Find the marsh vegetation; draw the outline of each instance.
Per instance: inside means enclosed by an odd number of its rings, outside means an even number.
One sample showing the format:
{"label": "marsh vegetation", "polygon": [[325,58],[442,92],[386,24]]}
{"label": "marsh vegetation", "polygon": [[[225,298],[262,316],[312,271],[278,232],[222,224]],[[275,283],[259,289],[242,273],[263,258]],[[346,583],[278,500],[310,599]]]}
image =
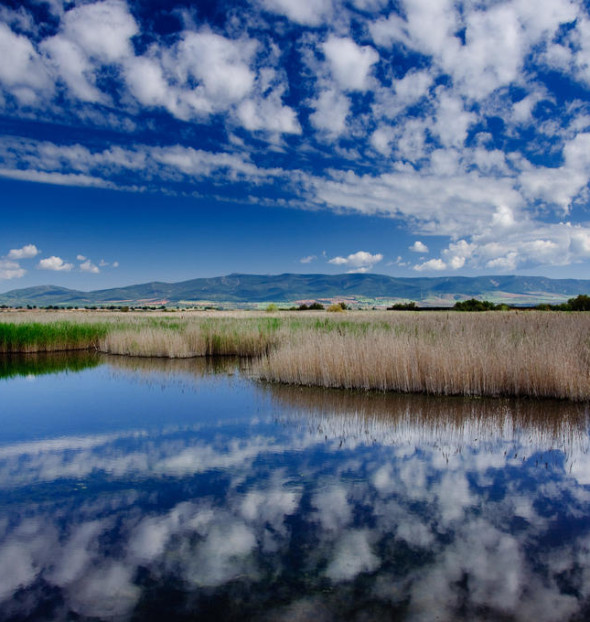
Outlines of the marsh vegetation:
{"label": "marsh vegetation", "polygon": [[590,315],[581,313],[565,314],[532,311],[515,313],[460,313],[446,312],[419,313],[363,312],[326,314],[322,312],[298,313],[233,312],[156,314],[148,317],[133,313],[5,314],[0,318],[0,353],[28,352],[87,348],[107,353],[139,357],[186,358],[208,356],[235,356],[251,358],[251,372],[260,379],[286,384],[441,395],[492,396],[522,396],[579,400],[590,400]]}

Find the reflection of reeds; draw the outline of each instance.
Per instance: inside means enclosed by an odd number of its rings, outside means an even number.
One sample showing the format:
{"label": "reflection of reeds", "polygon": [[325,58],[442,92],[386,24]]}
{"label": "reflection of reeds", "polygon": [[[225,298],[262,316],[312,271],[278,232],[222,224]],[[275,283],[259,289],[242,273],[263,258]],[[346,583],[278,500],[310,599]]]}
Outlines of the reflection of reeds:
{"label": "reflection of reeds", "polygon": [[469,445],[481,445],[485,442],[514,441],[530,446],[571,450],[582,445],[588,449],[588,427],[590,423],[590,413],[587,405],[553,400],[478,399],[458,397],[439,398],[434,396],[335,390],[272,384],[268,384],[264,387],[282,414],[280,419],[305,428],[311,433],[332,440],[343,440],[347,442],[414,443]]}
{"label": "reflection of reeds", "polygon": [[175,359],[142,357],[130,357],[99,355],[101,362],[107,363],[109,367],[119,370],[129,372],[147,377],[167,378],[171,379],[181,376],[199,379],[209,375],[224,374],[234,371],[238,367],[239,359],[232,357],[203,357]]}
{"label": "reflection of reeds", "polygon": [[100,364],[100,357],[96,353],[84,351],[74,352],[39,353],[25,354],[12,354],[0,357],[0,378],[8,378],[18,376],[34,376],[68,371],[77,372],[87,368],[94,367]]}

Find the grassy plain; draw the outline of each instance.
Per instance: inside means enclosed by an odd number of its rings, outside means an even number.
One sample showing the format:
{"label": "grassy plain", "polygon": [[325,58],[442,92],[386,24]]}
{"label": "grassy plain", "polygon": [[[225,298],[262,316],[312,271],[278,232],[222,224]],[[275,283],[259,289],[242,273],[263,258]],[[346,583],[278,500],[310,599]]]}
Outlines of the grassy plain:
{"label": "grassy plain", "polygon": [[259,379],[286,384],[444,395],[545,397],[575,400],[590,400],[590,314],[525,311],[481,313],[433,312],[349,312],[338,314],[319,312],[283,312],[271,314],[256,312],[182,312],[170,313],[32,312],[0,314],[0,352],[25,352],[87,348],[118,355],[181,358],[218,355],[252,356],[252,371]]}

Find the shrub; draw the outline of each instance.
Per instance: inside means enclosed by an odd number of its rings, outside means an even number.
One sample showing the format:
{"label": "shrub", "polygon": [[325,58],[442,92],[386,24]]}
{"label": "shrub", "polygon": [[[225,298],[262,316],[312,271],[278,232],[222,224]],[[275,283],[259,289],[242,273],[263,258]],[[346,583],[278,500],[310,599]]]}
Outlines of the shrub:
{"label": "shrub", "polygon": [[586,295],[579,295],[575,298],[568,299],[568,304],[572,311],[590,311],[590,296]]}
{"label": "shrub", "polygon": [[458,311],[484,311],[495,310],[497,306],[493,303],[488,301],[483,301],[472,298],[472,299],[456,302],[453,308]]}
{"label": "shrub", "polygon": [[331,305],[330,305],[327,310],[329,312],[342,312],[345,310],[344,309],[341,304],[342,303],[336,303]]}

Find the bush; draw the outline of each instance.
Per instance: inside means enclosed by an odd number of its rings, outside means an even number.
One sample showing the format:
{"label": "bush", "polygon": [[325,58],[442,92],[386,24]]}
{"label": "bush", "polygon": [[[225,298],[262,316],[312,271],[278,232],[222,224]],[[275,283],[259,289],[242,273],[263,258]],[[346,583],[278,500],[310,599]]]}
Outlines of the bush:
{"label": "bush", "polygon": [[276,304],[272,303],[268,304],[265,310],[269,313],[278,311],[278,307]]}
{"label": "bush", "polygon": [[590,311],[590,296],[586,295],[579,295],[575,298],[568,299],[568,305],[572,311]]}
{"label": "bush", "polygon": [[337,303],[330,305],[327,310],[329,312],[342,312],[346,309],[343,308],[341,303]]}
{"label": "bush", "polygon": [[396,303],[388,307],[387,306],[387,310],[417,310],[418,308],[417,304],[413,301],[412,301],[408,303]]}
{"label": "bush", "polygon": [[472,299],[456,302],[453,308],[458,311],[486,311],[495,310],[497,306],[493,303],[488,301],[483,301],[472,298]]}

